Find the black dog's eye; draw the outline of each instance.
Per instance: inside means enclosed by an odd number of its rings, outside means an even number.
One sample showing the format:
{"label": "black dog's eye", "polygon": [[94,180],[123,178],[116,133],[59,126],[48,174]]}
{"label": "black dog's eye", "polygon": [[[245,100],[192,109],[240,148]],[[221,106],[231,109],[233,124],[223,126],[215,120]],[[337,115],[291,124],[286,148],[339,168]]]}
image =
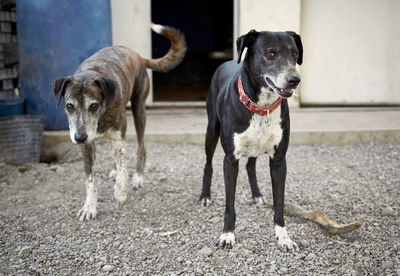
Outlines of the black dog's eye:
{"label": "black dog's eye", "polygon": [[297,52],[293,52],[293,56],[297,58],[298,57],[298,53]]}
{"label": "black dog's eye", "polygon": [[99,106],[97,103],[94,103],[89,106],[89,110],[92,112],[96,112]]}
{"label": "black dog's eye", "polygon": [[272,57],[276,54],[274,53],[276,52],[270,51],[265,54],[269,57]]}
{"label": "black dog's eye", "polygon": [[66,105],[66,107],[68,111],[69,112],[73,112],[75,109],[74,105],[73,105],[69,103]]}

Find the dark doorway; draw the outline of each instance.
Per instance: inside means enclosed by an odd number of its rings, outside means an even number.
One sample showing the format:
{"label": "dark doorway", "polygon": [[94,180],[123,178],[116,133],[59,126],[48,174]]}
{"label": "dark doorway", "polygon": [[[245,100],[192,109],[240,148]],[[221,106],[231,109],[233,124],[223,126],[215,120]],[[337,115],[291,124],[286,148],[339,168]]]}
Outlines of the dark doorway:
{"label": "dark doorway", "polygon": [[[213,72],[223,62],[232,58],[233,16],[233,0],[225,0],[213,1],[209,0],[195,1],[171,0],[152,0],[152,22],[159,24],[172,26],[182,31],[185,35],[188,49],[185,58],[181,64],[174,69],[167,73],[163,73],[153,72],[153,97],[154,101],[204,101],[206,97]],[[169,41],[153,32],[152,35],[152,57],[157,58],[165,54],[168,50],[170,46]]]}

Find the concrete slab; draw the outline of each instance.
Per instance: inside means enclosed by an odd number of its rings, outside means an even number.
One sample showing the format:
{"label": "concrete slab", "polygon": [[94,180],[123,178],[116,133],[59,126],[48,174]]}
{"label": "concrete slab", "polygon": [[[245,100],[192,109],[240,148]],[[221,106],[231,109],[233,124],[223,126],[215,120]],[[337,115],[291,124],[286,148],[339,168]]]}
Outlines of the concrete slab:
{"label": "concrete slab", "polygon": [[[291,110],[291,144],[325,144],[336,145],[355,144],[373,142],[381,142],[400,143],[400,107],[394,107],[392,108],[304,108]],[[177,107],[172,108],[153,108],[147,110],[147,125],[145,135],[145,140],[170,143],[182,143],[203,144],[207,125],[207,116],[205,107],[191,107],[187,108]],[[62,142],[69,141],[69,136],[68,131],[44,131],[44,146],[50,146]],[[136,136],[131,113],[128,110],[128,130],[127,135],[128,139],[136,139]]]}

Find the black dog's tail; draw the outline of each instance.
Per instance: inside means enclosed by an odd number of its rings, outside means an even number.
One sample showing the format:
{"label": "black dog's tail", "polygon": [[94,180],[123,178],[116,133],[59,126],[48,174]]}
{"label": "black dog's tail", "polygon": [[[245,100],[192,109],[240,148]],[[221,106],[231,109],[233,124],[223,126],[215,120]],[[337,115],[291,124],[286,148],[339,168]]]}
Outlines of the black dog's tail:
{"label": "black dog's tail", "polygon": [[155,70],[155,71],[166,72],[174,68],[181,63],[185,55],[186,51],[186,43],[184,35],[178,30],[174,28],[155,24],[150,24],[153,31],[161,35],[166,37],[170,40],[171,44],[171,48],[166,55],[160,58],[156,59],[143,59],[146,67]]}

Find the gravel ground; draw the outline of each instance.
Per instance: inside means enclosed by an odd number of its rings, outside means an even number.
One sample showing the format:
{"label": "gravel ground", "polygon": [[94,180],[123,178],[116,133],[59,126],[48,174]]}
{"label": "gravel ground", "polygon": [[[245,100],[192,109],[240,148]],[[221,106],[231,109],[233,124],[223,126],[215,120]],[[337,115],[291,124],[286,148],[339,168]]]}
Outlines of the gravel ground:
{"label": "gravel ground", "polygon": [[[128,203],[119,208],[113,199],[113,183],[107,178],[113,164],[108,143],[99,141],[97,145],[96,175],[99,194],[98,217],[92,221],[80,223],[75,216],[85,200],[84,176],[79,148],[74,146],[55,164],[28,164],[19,168],[0,163],[0,275],[176,275],[223,275],[275,275],[279,274],[302,275],[400,275],[400,208],[400,145],[374,144],[347,146],[293,146],[289,148],[286,199],[307,209],[322,211],[335,221],[345,223],[360,219],[363,223],[360,229],[340,236],[331,236],[315,224],[298,217],[286,217],[289,234],[299,245],[300,251],[293,253],[280,252],[274,239],[273,214],[270,208],[253,206],[243,161],[241,165],[238,180],[236,206],[237,210],[236,245],[233,250],[219,250],[213,246],[223,228],[224,194],[222,167],[223,152],[219,146],[214,160],[213,205],[207,208],[199,206],[198,197],[200,193],[204,159],[203,146],[197,145],[167,144],[147,142],[148,160],[146,167],[146,184],[138,191],[131,191]],[[260,157],[257,167],[261,190],[271,203],[272,199],[267,157]],[[132,142],[128,147],[130,172],[134,171],[136,144]]]}

